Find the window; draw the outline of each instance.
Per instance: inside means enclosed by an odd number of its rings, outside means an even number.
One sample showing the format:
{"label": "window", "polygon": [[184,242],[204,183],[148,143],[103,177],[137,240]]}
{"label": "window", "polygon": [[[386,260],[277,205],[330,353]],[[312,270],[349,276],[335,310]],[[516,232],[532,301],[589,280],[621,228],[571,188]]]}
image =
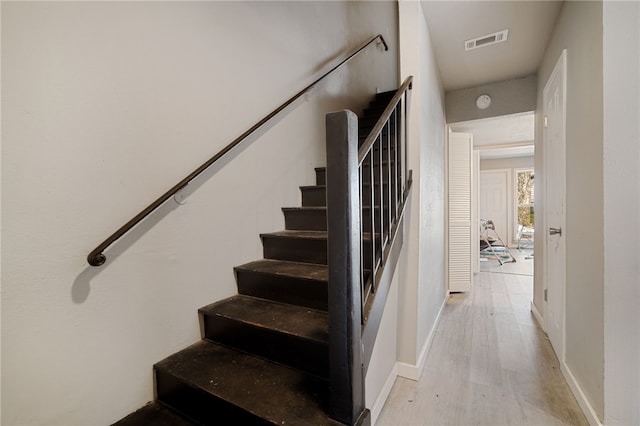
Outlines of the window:
{"label": "window", "polygon": [[518,170],[516,173],[516,208],[517,214],[516,235],[521,225],[533,232],[534,227],[534,171],[530,169],[528,170]]}

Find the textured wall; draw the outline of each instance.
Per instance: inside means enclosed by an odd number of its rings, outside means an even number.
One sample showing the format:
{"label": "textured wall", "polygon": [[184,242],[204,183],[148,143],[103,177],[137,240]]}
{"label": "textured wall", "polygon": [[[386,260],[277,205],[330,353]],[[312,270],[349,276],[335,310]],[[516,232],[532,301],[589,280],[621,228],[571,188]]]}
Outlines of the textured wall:
{"label": "textured wall", "polygon": [[[566,364],[598,416],[602,421],[604,408],[603,369],[604,320],[603,315],[603,155],[602,2],[565,2],[558,19],[557,25],[539,71],[538,98],[538,111],[542,111],[542,95],[543,89],[563,49],[567,48],[566,147],[566,229],[562,232],[566,239]],[[536,261],[535,268],[534,302],[540,313],[544,311],[543,293],[544,281],[542,262]],[[541,113],[536,116],[536,170],[542,171],[543,146]],[[542,199],[545,177],[543,173],[537,172],[536,206],[544,210]],[[542,239],[536,239],[535,246],[536,253],[543,253]],[[542,220],[536,228],[545,229],[549,226]]]}
{"label": "textured wall", "polygon": [[640,326],[640,221],[640,112],[640,2],[605,2],[603,7],[604,117],[604,256],[604,286],[605,351],[604,355],[605,425],[625,425],[640,424]]}
{"label": "textured wall", "polygon": [[406,215],[407,224],[405,242],[408,249],[400,259],[400,275],[398,326],[398,340],[399,360],[402,366],[400,373],[409,377],[417,377],[424,361],[425,349],[430,339],[437,316],[446,296],[445,257],[445,132],[444,97],[426,21],[420,2],[400,1],[399,6],[400,16],[401,76],[413,75],[415,79],[413,86],[409,133],[410,137],[409,154],[409,166],[413,171],[413,188]]}

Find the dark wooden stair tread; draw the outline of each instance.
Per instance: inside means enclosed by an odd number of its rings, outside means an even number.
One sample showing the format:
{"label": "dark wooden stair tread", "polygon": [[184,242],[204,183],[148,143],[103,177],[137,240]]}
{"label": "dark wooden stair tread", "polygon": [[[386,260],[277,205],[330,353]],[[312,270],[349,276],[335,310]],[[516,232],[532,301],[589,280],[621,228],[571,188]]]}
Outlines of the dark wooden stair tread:
{"label": "dark wooden stair tread", "polygon": [[284,276],[297,278],[316,281],[328,281],[328,267],[325,265],[284,261],[267,259],[263,259],[244,264],[236,267],[236,269],[243,270],[247,270],[277,276]]}
{"label": "dark wooden stair tread", "polygon": [[[261,236],[273,237],[278,238],[292,238],[303,239],[324,240],[328,240],[328,231],[296,230],[284,230],[280,231],[261,234]],[[363,232],[362,235],[363,240],[367,241],[371,239],[371,232]],[[365,206],[365,210],[371,207]],[[374,235],[379,236],[379,232]],[[376,209],[379,209],[379,206],[376,206]]]}
{"label": "dark wooden stair tread", "polygon": [[326,185],[306,185],[298,187],[303,190],[307,189],[311,190],[312,189],[322,190],[326,190]]}
{"label": "dark wooden stair tread", "polygon": [[325,411],[328,398],[328,382],[309,375],[227,347],[206,341],[200,341],[156,364],[156,369],[163,377],[169,375],[190,387],[195,388],[214,399],[223,400],[271,423],[281,425],[336,425],[340,424],[329,418]]}
{"label": "dark wooden stair tread", "polygon": [[172,410],[157,402],[151,402],[141,408],[115,423],[111,426],[146,426],[150,425],[157,426],[192,426],[197,425],[197,423],[193,423],[180,416]]}
{"label": "dark wooden stair tread", "polygon": [[283,333],[323,343],[328,343],[328,317],[327,312],[309,308],[241,295],[237,295],[209,305],[204,307],[198,311],[205,315],[220,316],[237,321],[248,323],[258,327],[268,328]]}
{"label": "dark wooden stair tread", "polygon": [[328,210],[326,206],[302,206],[300,207],[284,207],[283,206],[282,211],[298,211],[302,210],[309,211],[317,211],[319,212]]}
{"label": "dark wooden stair tread", "polygon": [[283,230],[274,232],[259,234],[263,237],[283,238],[292,239],[302,239],[323,240],[327,239],[327,231],[303,230]]}

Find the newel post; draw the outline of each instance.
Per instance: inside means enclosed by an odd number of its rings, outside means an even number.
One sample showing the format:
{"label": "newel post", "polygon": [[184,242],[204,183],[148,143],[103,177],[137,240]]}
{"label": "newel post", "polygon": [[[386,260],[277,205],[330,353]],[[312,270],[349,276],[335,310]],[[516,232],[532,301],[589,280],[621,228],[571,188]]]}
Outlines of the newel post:
{"label": "newel post", "polygon": [[361,329],[362,308],[361,304],[360,265],[361,233],[358,158],[358,127],[357,116],[351,111],[346,110],[326,114],[326,147],[327,167],[326,171],[329,283],[328,289],[329,321],[330,390],[330,417],[349,425],[370,423],[370,417],[365,409],[363,355]]}

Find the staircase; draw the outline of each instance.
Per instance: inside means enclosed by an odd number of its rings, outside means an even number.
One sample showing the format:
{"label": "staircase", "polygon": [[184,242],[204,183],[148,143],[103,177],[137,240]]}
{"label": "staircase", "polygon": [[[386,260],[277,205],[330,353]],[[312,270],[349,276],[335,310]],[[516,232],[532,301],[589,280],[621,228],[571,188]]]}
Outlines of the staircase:
{"label": "staircase", "polygon": [[[203,326],[204,339],[157,363],[154,367],[157,400],[115,423],[120,426],[141,425],[342,425],[327,415],[329,398],[328,299],[326,168],[316,168],[316,185],[301,187],[302,207],[283,208],[285,230],[261,235],[264,258],[235,267],[238,295],[208,305],[199,310]],[[360,142],[367,135],[395,92],[378,94],[359,121]],[[366,214],[373,207],[365,196],[363,225],[366,233]],[[367,240],[362,249],[367,252]]]}

